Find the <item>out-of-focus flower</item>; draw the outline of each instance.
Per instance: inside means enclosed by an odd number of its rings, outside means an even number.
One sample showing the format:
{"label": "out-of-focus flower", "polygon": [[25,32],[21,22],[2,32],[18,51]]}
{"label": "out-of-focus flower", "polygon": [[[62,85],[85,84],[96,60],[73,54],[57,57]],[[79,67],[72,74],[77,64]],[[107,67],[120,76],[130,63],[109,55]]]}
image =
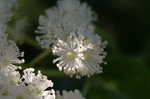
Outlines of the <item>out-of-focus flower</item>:
{"label": "out-of-focus flower", "polygon": [[59,56],[54,61],[59,69],[60,71],[64,71],[67,74],[71,76],[75,75],[77,79],[83,76],[90,76],[96,73],[101,73],[102,71],[102,67],[98,65],[100,65],[105,62],[102,60],[105,58],[106,54],[104,51],[104,50],[106,43],[101,41],[97,41],[101,45],[94,44],[92,43],[87,39],[83,36],[77,36],[79,37],[72,35],[72,36],[70,35],[67,39],[66,41],[60,40],[53,46],[52,50],[54,55]]}
{"label": "out-of-focus flower", "polygon": [[62,94],[61,96],[60,92],[57,92],[56,95],[56,99],[85,99],[81,94],[79,90],[69,91],[63,90]]}
{"label": "out-of-focus flower", "polygon": [[0,30],[0,43],[1,41],[0,46],[0,68],[3,68],[4,66],[13,65],[13,63],[15,63],[19,64],[24,62],[24,59],[18,59],[21,58],[23,57],[23,53],[21,53],[15,43],[16,42],[10,41],[12,40],[7,40],[7,36],[8,35],[4,34],[4,30],[2,30],[4,29]]}
{"label": "out-of-focus flower", "polygon": [[36,33],[41,35],[37,36],[37,41],[40,43],[43,48],[49,48],[49,45],[55,42],[56,39],[66,40],[67,36],[70,35],[71,32],[76,32],[81,30],[82,28],[82,34],[84,30],[85,36],[87,32],[89,32],[93,33],[94,30],[93,21],[95,21],[96,18],[94,13],[92,12],[90,7],[85,3],[80,3],[80,1],[78,0],[60,0],[57,2],[57,6],[49,9],[46,11],[46,15],[41,15],[39,19],[39,26],[37,31],[38,32]]}
{"label": "out-of-focus flower", "polygon": [[16,4],[16,0],[0,0],[0,24],[6,24],[10,17],[11,17],[12,13],[12,9],[15,5]]}

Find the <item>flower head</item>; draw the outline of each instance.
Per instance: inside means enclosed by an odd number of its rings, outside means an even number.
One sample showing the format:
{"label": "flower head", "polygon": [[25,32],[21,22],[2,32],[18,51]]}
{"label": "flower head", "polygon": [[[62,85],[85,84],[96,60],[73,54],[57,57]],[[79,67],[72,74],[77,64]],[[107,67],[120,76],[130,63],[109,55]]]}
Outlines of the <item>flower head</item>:
{"label": "flower head", "polygon": [[[34,72],[34,70],[33,68],[29,68],[24,70],[21,69],[19,69],[23,71],[23,74],[22,74],[16,69],[7,69],[4,71],[0,71],[0,98],[5,99],[55,99],[55,91],[53,89],[49,90],[46,89],[53,86],[53,85],[52,81],[47,79],[47,77],[43,75],[39,72],[38,72],[37,76]],[[14,68],[13,66],[12,68]],[[9,98],[10,97],[12,98]]]}
{"label": "flower head", "polygon": [[37,37],[38,42],[40,43],[43,48],[48,48],[52,43],[53,47],[52,50],[54,55],[59,56],[54,61],[59,69],[60,71],[64,71],[67,74],[72,76],[74,75],[78,78],[82,77],[83,76],[90,76],[96,73],[101,73],[102,71],[102,67],[98,65],[100,65],[105,62],[102,60],[105,58],[106,54],[104,50],[106,43],[102,41],[100,37],[94,33],[95,31],[95,27],[93,23],[96,19],[95,15],[91,9],[86,3],[82,3],[81,4],[79,0],[60,0],[57,2],[57,6],[47,10],[45,16],[40,16],[39,20],[39,24],[40,24],[38,28],[37,34],[41,34]]}
{"label": "flower head", "polygon": [[93,22],[96,19],[94,13],[92,12],[90,7],[85,3],[80,3],[80,1],[78,0],[60,0],[57,2],[57,6],[47,10],[45,16],[43,15],[40,16],[39,21],[39,25],[38,29],[37,34],[41,34],[41,35],[37,37],[38,42],[40,43],[43,48],[49,48],[49,45],[55,42],[56,39],[66,40],[67,36],[70,35],[71,32],[76,32],[80,30],[82,27],[82,31],[87,32],[93,32],[94,30]]}
{"label": "flower head", "polygon": [[37,75],[35,75],[34,70],[33,68],[29,68],[27,69],[26,69],[22,72],[24,72],[23,78],[21,78],[25,80],[23,81],[34,90],[41,92],[44,90],[45,90],[49,87],[52,87],[53,85],[52,81],[48,80],[47,77],[47,76],[41,74],[41,70],[40,72],[39,70]]}
{"label": "flower head", "polygon": [[38,71],[38,74],[34,73],[34,69],[32,68],[28,68],[24,70],[19,67],[20,66],[16,66],[12,63],[17,63],[19,64],[25,61],[18,58],[22,57],[19,50],[15,43],[13,41],[9,41],[8,42],[7,37],[4,33],[0,32],[0,71],[0,98],[5,99],[55,99],[55,92],[53,89],[49,90],[46,88],[53,87],[53,83],[52,81],[47,79],[47,76],[43,75],[42,75],[40,71]]}
{"label": "flower head", "polygon": [[16,42],[10,41],[12,40],[7,40],[7,35],[2,32],[0,32],[0,43],[1,41],[0,46],[0,68],[5,67],[3,66],[13,65],[13,63],[15,63],[19,64],[24,62],[24,59],[18,59],[22,57],[23,57],[23,53],[20,53],[19,49],[18,48],[15,43]]}
{"label": "flower head", "polygon": [[16,0],[0,0],[0,24],[6,24],[10,17],[11,17],[12,13],[12,9],[15,4],[16,4]]}
{"label": "flower head", "polygon": [[59,69],[60,71],[64,71],[67,74],[72,76],[74,75],[78,78],[82,77],[83,76],[90,76],[96,73],[101,73],[102,71],[102,67],[98,65],[100,65],[105,62],[103,60],[107,54],[104,52],[105,42],[99,41],[96,42],[102,42],[97,44],[101,44],[99,45],[91,43],[90,41],[83,36],[79,36],[71,35],[67,39],[66,41],[60,40],[53,46],[52,50],[54,55],[59,56],[54,61]]}

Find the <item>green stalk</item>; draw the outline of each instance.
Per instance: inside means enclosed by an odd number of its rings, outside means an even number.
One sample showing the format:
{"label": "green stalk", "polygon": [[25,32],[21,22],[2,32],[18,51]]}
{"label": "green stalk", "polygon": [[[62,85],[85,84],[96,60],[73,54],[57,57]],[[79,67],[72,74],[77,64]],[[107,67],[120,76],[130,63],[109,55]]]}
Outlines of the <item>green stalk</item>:
{"label": "green stalk", "polygon": [[48,50],[46,50],[38,56],[33,59],[28,65],[31,66],[37,63],[49,54],[51,51],[49,48]]}

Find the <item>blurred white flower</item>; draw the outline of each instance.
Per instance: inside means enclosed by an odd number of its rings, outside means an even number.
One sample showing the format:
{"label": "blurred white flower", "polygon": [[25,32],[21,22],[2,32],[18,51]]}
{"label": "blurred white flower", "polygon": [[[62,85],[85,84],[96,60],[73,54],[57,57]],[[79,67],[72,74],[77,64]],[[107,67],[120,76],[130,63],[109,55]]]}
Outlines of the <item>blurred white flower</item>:
{"label": "blurred white flower", "polygon": [[92,32],[93,34],[94,29],[93,20],[94,22],[96,18],[93,12],[92,12],[90,7],[85,3],[80,3],[80,1],[78,0],[60,0],[57,2],[57,6],[49,9],[46,11],[46,15],[41,15],[39,19],[39,26],[36,32],[41,35],[37,36],[37,40],[43,48],[49,48],[49,45],[55,42],[56,38],[57,39],[65,40],[70,33],[72,32],[76,32],[81,30],[85,32],[86,35],[86,32]]}
{"label": "blurred white flower", "polygon": [[63,90],[62,94],[61,96],[60,92],[57,92],[56,95],[56,99],[85,99],[81,94],[79,90],[69,91]]}
{"label": "blurred white flower", "polygon": [[6,24],[9,19],[12,15],[12,9],[15,5],[16,4],[16,0],[0,0],[0,24]]}
{"label": "blurred white flower", "polygon": [[88,76],[88,77],[96,73],[100,73],[102,72],[102,68],[100,65],[105,62],[102,60],[105,58],[106,54],[106,52],[104,52],[104,49],[106,45],[106,43],[101,41],[102,40],[96,41],[100,43],[92,43],[87,39],[83,36],[77,35],[79,36],[72,35],[68,36],[68,37],[66,41],[60,40],[53,46],[52,50],[54,55],[59,56],[54,61],[59,69],[60,71],[64,71],[66,74],[71,76],[75,75],[77,79],[83,76]]}
{"label": "blurred white flower", "polygon": [[15,63],[19,64],[24,62],[24,59],[18,59],[21,58],[23,57],[23,52],[21,53],[15,43],[16,42],[10,41],[12,40],[7,40],[7,36],[8,35],[4,34],[4,30],[0,30],[0,43],[1,41],[0,46],[0,68],[3,68],[4,66],[13,65],[13,63]]}

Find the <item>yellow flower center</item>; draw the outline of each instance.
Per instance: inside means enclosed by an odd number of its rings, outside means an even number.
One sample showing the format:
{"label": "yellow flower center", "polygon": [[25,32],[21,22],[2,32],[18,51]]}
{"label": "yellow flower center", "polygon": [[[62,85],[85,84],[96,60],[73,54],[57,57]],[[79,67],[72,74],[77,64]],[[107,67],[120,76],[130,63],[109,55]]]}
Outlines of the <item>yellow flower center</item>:
{"label": "yellow flower center", "polygon": [[77,54],[73,51],[69,51],[69,53],[68,51],[66,55],[67,59],[73,60],[74,58],[75,60],[75,58]]}

